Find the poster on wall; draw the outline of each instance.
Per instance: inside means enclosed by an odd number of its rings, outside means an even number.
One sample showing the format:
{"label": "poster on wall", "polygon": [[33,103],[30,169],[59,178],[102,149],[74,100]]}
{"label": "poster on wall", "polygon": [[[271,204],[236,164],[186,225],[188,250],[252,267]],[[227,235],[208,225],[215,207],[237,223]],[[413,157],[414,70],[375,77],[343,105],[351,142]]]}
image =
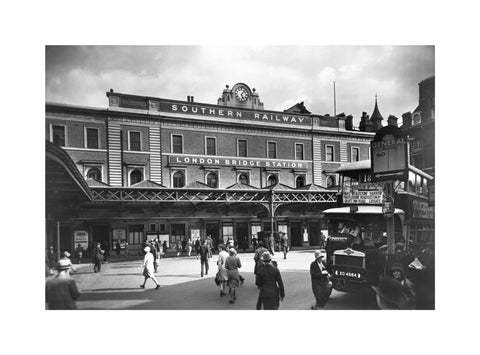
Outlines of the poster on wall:
{"label": "poster on wall", "polygon": [[200,239],[200,229],[191,229],[191,239],[194,244],[195,242],[195,241]]}
{"label": "poster on wall", "polygon": [[147,232],[146,237],[149,242],[152,240],[155,240],[157,238],[158,234],[156,233],[148,233]]}
{"label": "poster on wall", "polygon": [[88,247],[88,232],[86,231],[75,231],[74,234],[74,243],[75,249],[79,244],[85,251]]}
{"label": "poster on wall", "polygon": [[120,245],[123,250],[125,248],[126,238],[126,229],[124,228],[113,228],[112,231],[112,239],[113,245],[116,245],[118,239],[119,241],[120,239]]}
{"label": "poster on wall", "polygon": [[309,240],[309,235],[307,230],[305,227],[303,234],[303,242],[308,242]]}
{"label": "poster on wall", "polygon": [[167,248],[170,248],[169,241],[169,234],[159,234],[158,236],[161,244],[163,244],[163,243],[165,240],[167,244]]}

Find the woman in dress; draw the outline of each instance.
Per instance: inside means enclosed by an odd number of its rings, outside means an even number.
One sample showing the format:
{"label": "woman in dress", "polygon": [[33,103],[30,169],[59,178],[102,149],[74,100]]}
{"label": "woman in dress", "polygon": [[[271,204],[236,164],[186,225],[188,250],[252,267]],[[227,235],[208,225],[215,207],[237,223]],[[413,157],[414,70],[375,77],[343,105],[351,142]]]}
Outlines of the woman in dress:
{"label": "woman in dress", "polygon": [[228,280],[228,275],[227,270],[225,267],[226,260],[229,256],[228,253],[224,250],[224,246],[222,245],[218,245],[219,253],[217,262],[218,268],[217,278],[220,283],[219,282],[220,292],[220,296],[222,297],[226,295],[225,288],[226,288],[226,284]]}
{"label": "woman in dress", "polygon": [[186,246],[187,254],[190,258],[191,254],[192,248],[192,243],[191,239],[188,239]]}
{"label": "woman in dress", "polygon": [[225,267],[227,270],[229,290],[230,299],[229,303],[235,303],[236,297],[236,288],[239,287],[240,282],[239,269],[242,265],[240,259],[236,254],[235,248],[229,248],[229,255],[225,262]]}
{"label": "woman in dress", "polygon": [[145,288],[146,281],[150,278],[154,281],[156,285],[156,289],[158,289],[161,287],[155,278],[154,273],[154,257],[152,253],[150,251],[150,247],[148,246],[144,248],[145,253],[143,265],[144,269],[143,273],[145,280],[144,278],[144,283],[140,285],[141,288]]}

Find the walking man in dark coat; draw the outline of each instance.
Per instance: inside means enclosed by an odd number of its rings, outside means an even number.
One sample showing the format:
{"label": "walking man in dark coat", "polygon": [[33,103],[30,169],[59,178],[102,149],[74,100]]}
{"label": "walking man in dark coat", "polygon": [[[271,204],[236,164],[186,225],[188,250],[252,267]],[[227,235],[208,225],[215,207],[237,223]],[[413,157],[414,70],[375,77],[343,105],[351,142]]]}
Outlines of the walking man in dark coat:
{"label": "walking man in dark coat", "polygon": [[201,264],[201,277],[203,277],[204,273],[204,267],[205,269],[205,275],[208,275],[209,265],[208,261],[209,253],[209,248],[206,240],[204,240],[202,245],[200,247],[199,252]]}
{"label": "walking man in dark coat", "polygon": [[284,256],[284,258],[285,260],[288,252],[288,238],[283,232],[279,232],[280,242]]}
{"label": "walking man in dark coat", "polygon": [[329,274],[326,268],[326,264],[323,260],[323,256],[320,250],[316,250],[314,254],[316,259],[311,263],[310,267],[310,271],[312,284],[312,290],[316,300],[316,304],[310,308],[315,309],[324,308],[325,305],[330,295],[331,291],[331,284],[329,278]]}
{"label": "walking man in dark coat", "polygon": [[255,262],[254,273],[256,275],[260,265],[262,264],[261,258],[264,252],[268,252],[268,250],[267,249],[263,247],[263,243],[261,240],[258,244],[258,249],[255,250],[254,259]]}
{"label": "walking man in dark coat", "polygon": [[271,256],[269,252],[262,253],[263,266],[257,270],[256,284],[260,289],[257,305],[257,309],[261,309],[262,305],[264,310],[276,310],[279,308],[279,304],[285,297],[284,287],[280,272],[278,269],[271,264]]}
{"label": "walking man in dark coat", "polygon": [[101,248],[101,244],[99,243],[97,243],[95,248],[94,251],[94,272],[96,273],[101,271],[101,266],[103,259],[103,255],[104,253],[102,249]]}

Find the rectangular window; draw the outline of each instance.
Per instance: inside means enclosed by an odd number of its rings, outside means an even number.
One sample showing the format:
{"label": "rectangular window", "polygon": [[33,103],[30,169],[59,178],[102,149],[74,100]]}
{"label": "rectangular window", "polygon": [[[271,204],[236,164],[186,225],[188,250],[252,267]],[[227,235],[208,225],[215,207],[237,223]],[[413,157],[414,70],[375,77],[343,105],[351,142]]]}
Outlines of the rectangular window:
{"label": "rectangular window", "polygon": [[245,140],[238,140],[237,145],[238,143],[238,156],[241,157],[247,157],[247,141]]}
{"label": "rectangular window", "polygon": [[304,158],[304,145],[302,144],[296,143],[295,146],[295,159],[298,160],[303,160]]}
{"label": "rectangular window", "polygon": [[268,153],[267,157],[272,159],[276,159],[277,158],[276,143],[277,142],[268,142]]}
{"label": "rectangular window", "polygon": [[65,140],[66,142],[65,135],[65,126],[53,125],[51,127],[52,133],[51,131],[52,137],[52,143],[58,146],[65,146]]}
{"label": "rectangular window", "polygon": [[129,131],[129,150],[134,151],[141,151],[141,133],[136,131]]}
{"label": "rectangular window", "polygon": [[142,225],[131,225],[127,228],[129,228],[128,241],[129,245],[138,245],[142,243],[143,239],[143,235],[144,231],[143,232],[144,226]]}
{"label": "rectangular window", "polygon": [[355,147],[351,149],[351,161],[354,162],[359,161],[359,148],[358,148]]}
{"label": "rectangular window", "polygon": [[206,155],[216,155],[216,139],[212,137],[206,137]]}
{"label": "rectangular window", "polygon": [[98,131],[98,129],[94,128],[86,128],[86,148],[97,149],[99,148]]}
{"label": "rectangular window", "polygon": [[185,240],[185,224],[172,224],[171,226],[171,230],[170,243],[174,245],[177,241],[181,242],[184,238]]}
{"label": "rectangular window", "polygon": [[177,153],[182,154],[183,152],[183,136],[181,135],[172,135],[172,153]]}
{"label": "rectangular window", "polygon": [[150,224],[150,232],[155,232],[156,230],[156,224]]}
{"label": "rectangular window", "polygon": [[258,233],[261,232],[261,225],[251,225],[251,238],[255,238],[254,237],[258,239]]}
{"label": "rectangular window", "polygon": [[284,234],[288,239],[288,226],[285,224],[279,224],[278,227],[278,232],[280,232],[284,233]]}
{"label": "rectangular window", "polygon": [[334,147],[330,145],[326,145],[326,161],[334,161]]}
{"label": "rectangular window", "polygon": [[160,232],[165,232],[166,230],[166,225],[164,224],[160,224]]}

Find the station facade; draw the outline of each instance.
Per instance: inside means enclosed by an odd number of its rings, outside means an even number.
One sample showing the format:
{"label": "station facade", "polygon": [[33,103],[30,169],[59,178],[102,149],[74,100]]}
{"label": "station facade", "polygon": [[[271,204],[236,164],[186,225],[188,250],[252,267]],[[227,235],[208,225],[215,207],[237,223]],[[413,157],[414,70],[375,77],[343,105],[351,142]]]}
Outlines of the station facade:
{"label": "station facade", "polygon": [[47,198],[47,244],[60,240],[59,249],[72,250],[81,239],[83,243],[100,242],[112,249],[117,239],[129,242],[129,249],[139,249],[144,239],[158,236],[172,247],[175,242],[190,238],[204,238],[210,234],[217,244],[230,237],[237,239],[239,246],[251,247],[251,240],[261,231],[281,231],[287,234],[293,246],[319,245],[321,231],[328,229],[322,217],[322,211],[335,205],[339,179],[336,170],[346,163],[369,159],[369,147],[375,133],[372,129],[354,130],[351,116],[339,115],[335,116],[311,114],[301,102],[281,112],[265,110],[258,93],[242,82],[231,87],[226,86],[216,104],[196,103],[192,95],[183,101],[118,93],[111,90],[107,92],[108,108],[94,108],[52,103],[46,103],[46,140],[59,147],[68,155],[91,190],[93,197],[68,208],[49,208]]}

